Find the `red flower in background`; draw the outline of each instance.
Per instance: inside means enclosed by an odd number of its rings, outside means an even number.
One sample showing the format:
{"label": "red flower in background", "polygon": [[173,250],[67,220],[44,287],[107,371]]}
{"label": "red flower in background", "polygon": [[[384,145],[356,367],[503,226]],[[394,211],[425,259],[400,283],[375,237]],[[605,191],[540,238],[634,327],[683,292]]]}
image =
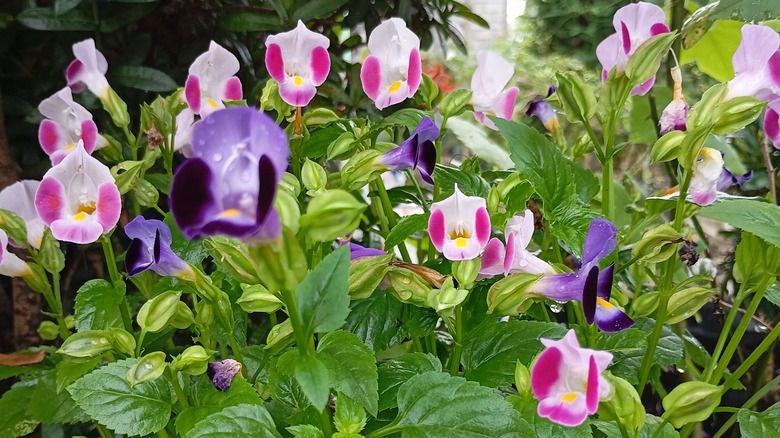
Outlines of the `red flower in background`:
{"label": "red flower in background", "polygon": [[451,83],[452,78],[444,69],[443,65],[426,60],[424,60],[423,67],[423,72],[431,78],[437,85],[441,92],[449,93],[457,89],[457,84]]}

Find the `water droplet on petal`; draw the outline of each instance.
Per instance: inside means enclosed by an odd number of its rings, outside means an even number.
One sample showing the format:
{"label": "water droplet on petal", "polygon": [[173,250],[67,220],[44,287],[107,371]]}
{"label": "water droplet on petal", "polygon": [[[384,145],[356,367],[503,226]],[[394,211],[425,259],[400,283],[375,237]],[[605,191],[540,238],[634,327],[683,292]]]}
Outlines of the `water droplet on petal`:
{"label": "water droplet on petal", "polygon": [[219,162],[223,159],[222,154],[218,153],[215,153],[213,156],[213,160],[216,162]]}

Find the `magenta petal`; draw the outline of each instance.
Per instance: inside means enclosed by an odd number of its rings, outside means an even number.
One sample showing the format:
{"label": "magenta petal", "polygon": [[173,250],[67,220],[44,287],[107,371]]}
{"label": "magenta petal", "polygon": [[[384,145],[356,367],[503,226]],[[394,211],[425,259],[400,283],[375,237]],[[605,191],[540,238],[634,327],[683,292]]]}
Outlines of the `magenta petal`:
{"label": "magenta petal", "polygon": [[319,86],[325,81],[330,71],[331,66],[329,53],[325,47],[317,46],[312,50],[311,57],[311,64],[312,76],[311,80],[314,86]]}
{"label": "magenta petal", "polygon": [[444,214],[441,210],[433,211],[429,219],[428,228],[431,241],[437,250],[441,251],[444,245],[446,236],[446,230]]}
{"label": "magenta petal", "polygon": [[64,139],[59,129],[59,125],[53,121],[48,119],[43,119],[39,126],[38,137],[39,143],[46,154],[51,155],[59,149],[59,145]]}
{"label": "magenta petal", "polygon": [[780,149],[780,98],[770,103],[764,118],[764,129],[766,136],[773,141],[775,148]]}
{"label": "magenta petal", "polygon": [[511,87],[498,95],[493,110],[497,116],[507,120],[511,120],[513,115],[517,96],[520,90],[516,87]]}
{"label": "magenta petal", "polygon": [[627,27],[625,23],[621,21],[620,23],[621,27],[621,35],[622,47],[625,54],[629,54],[631,50],[631,40],[629,32]]}
{"label": "magenta petal", "polygon": [[503,243],[497,238],[491,238],[487,244],[482,255],[481,266],[482,270],[498,265],[503,265],[503,261],[505,256],[505,249]]}
{"label": "magenta petal", "polygon": [[650,31],[651,36],[654,36],[670,32],[670,30],[668,26],[664,23],[656,23],[651,26]]}
{"label": "magenta petal", "polygon": [[508,275],[512,267],[514,260],[516,250],[515,239],[515,233],[508,233],[506,236],[506,251],[504,260],[503,265],[505,275]]}
{"label": "magenta petal", "polygon": [[228,78],[224,85],[222,96],[223,100],[241,100],[243,96],[242,86],[239,77],[233,76]]}
{"label": "magenta petal", "polygon": [[201,100],[200,79],[194,75],[189,75],[185,83],[185,98],[188,105],[197,115],[200,112]]}
{"label": "magenta petal", "polygon": [[776,51],[770,58],[767,64],[770,79],[774,83],[775,87],[780,87],[780,51]]}
{"label": "magenta petal", "polygon": [[67,83],[69,87],[73,93],[78,93],[84,91],[86,88],[86,84],[78,80],[78,76],[81,72],[83,68],[83,64],[77,59],[71,62],[66,69],[66,77]]}
{"label": "magenta petal", "polygon": [[53,178],[44,178],[41,182],[35,197],[35,204],[36,210],[44,223],[48,225],[64,216],[65,212],[65,207],[66,197],[64,187],[60,182]]}
{"label": "magenta petal", "polygon": [[586,393],[586,406],[588,414],[593,414],[598,410],[599,396],[599,372],[595,358],[592,354],[589,359],[588,375]]}
{"label": "magenta petal", "polygon": [[97,127],[95,123],[92,119],[87,119],[82,122],[81,127],[81,138],[84,144],[84,147],[87,153],[90,154],[94,151],[97,142],[98,132]]}
{"label": "magenta petal", "polygon": [[278,82],[281,83],[285,81],[284,62],[281,49],[278,44],[269,44],[265,56],[265,64],[270,76]]}
{"label": "magenta petal", "polygon": [[70,242],[80,244],[86,244],[95,242],[103,233],[102,226],[97,222],[93,220],[85,220],[79,221],[63,219],[59,219],[50,224],[52,234],[57,240]]}
{"label": "magenta petal", "polygon": [[568,403],[556,398],[547,398],[541,401],[536,412],[543,418],[547,418],[556,423],[569,427],[573,427],[578,426],[584,422],[587,417],[587,410],[585,401],[581,394],[575,393],[576,398],[572,403]]}
{"label": "magenta petal", "polygon": [[409,58],[409,66],[407,72],[407,83],[409,87],[409,97],[413,96],[416,92],[422,80],[422,64],[419,51],[418,49],[412,49]]}
{"label": "magenta petal", "polygon": [[304,107],[309,104],[316,94],[316,87],[307,81],[298,87],[291,79],[279,85],[279,93],[283,100],[290,105],[297,107]]}
{"label": "magenta petal", "polygon": [[482,207],[477,211],[475,219],[475,229],[477,240],[482,248],[484,247],[488,241],[490,237],[491,231],[491,227],[490,218],[486,208]]}
{"label": "magenta petal", "polygon": [[563,365],[563,354],[557,347],[551,347],[544,350],[533,365],[531,371],[531,387],[535,397],[540,400],[549,397],[553,389],[561,377],[561,369]]}
{"label": "magenta petal", "polygon": [[641,84],[634,87],[631,91],[631,96],[643,96],[652,89],[656,79],[655,75],[645,82]]}
{"label": "magenta petal", "polygon": [[96,204],[96,217],[97,221],[102,227],[104,233],[110,231],[117,223],[121,213],[121,196],[117,187],[114,183],[108,182],[101,184],[98,188],[98,196]]}
{"label": "magenta petal", "polygon": [[361,68],[361,72],[360,76],[363,89],[367,96],[373,100],[376,100],[380,93],[381,75],[381,68],[379,60],[373,56],[368,56],[365,60]]}

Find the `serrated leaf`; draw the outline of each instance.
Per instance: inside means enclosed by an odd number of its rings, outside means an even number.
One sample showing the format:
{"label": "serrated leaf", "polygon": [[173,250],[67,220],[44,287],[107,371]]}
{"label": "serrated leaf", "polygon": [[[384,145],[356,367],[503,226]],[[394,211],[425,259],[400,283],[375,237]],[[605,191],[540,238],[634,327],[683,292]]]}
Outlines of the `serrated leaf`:
{"label": "serrated leaf", "polygon": [[460,191],[469,196],[478,196],[486,198],[490,190],[490,185],[481,176],[465,172],[459,169],[439,164],[436,164],[434,176],[436,183],[440,188],[440,196],[435,201],[443,199],[451,195],[454,191],[454,186],[457,184]]}
{"label": "serrated leaf", "polygon": [[108,281],[100,279],[94,279],[88,281],[81,286],[77,292],[75,300],[74,315],[75,329],[79,331],[92,330],[101,330],[113,327],[123,327],[121,317],[120,306],[122,302],[123,294],[111,285]]}
{"label": "serrated leaf", "polygon": [[305,336],[309,338],[312,334],[333,331],[343,326],[349,311],[348,279],[349,273],[349,249],[346,245],[326,256],[319,265],[307,275],[297,288],[295,292],[300,314],[304,324]]}
{"label": "serrated leaf", "polygon": [[97,357],[85,360],[73,360],[67,357],[57,364],[56,369],[56,384],[57,392],[61,392],[66,390],[65,388],[94,369],[102,360],[102,357]]}
{"label": "serrated leaf", "polygon": [[470,382],[460,377],[454,377],[444,373],[431,371],[413,377],[400,387],[398,394],[398,415],[391,430],[401,432],[404,437],[420,438],[424,437],[473,438],[481,437],[490,438],[535,436],[517,412],[499,395],[475,382]]}
{"label": "serrated leaf", "polygon": [[387,248],[391,248],[400,244],[407,238],[416,233],[427,229],[428,221],[430,214],[426,213],[424,214],[416,214],[404,217],[391,229],[386,238],[385,245]]}
{"label": "serrated leaf", "polygon": [[700,209],[699,215],[718,220],[751,233],[771,244],[780,247],[780,233],[777,233],[777,225],[780,221],[780,206],[764,202],[739,199],[725,199]]}
{"label": "serrated leaf", "polygon": [[376,131],[388,128],[394,126],[404,126],[411,132],[418,126],[423,117],[427,116],[427,113],[418,109],[410,108],[405,108],[395,112],[384,118],[376,125],[372,129],[372,131]]}
{"label": "serrated leaf", "polygon": [[458,117],[449,119],[447,126],[447,130],[452,132],[459,139],[463,145],[472,151],[476,155],[488,163],[501,169],[506,169],[511,167],[511,161],[508,152],[497,143],[488,137],[484,128],[477,126],[473,123],[462,118]]}
{"label": "serrated leaf", "polygon": [[308,424],[303,424],[289,427],[285,429],[291,433],[294,438],[323,438],[324,436],[322,432],[318,427]]}
{"label": "serrated leaf", "polygon": [[334,331],[322,337],[317,349],[317,356],[327,368],[331,386],[365,408],[367,412],[376,417],[378,410],[378,377],[375,357],[372,351],[359,339],[352,333],[345,331]]}
{"label": "serrated leaf", "polygon": [[408,353],[380,364],[378,371],[379,403],[379,411],[397,407],[397,395],[400,386],[414,376],[430,371],[442,372],[442,366],[438,358],[431,354],[415,353]]}
{"label": "serrated leaf", "polygon": [[531,321],[510,321],[508,322],[490,322],[476,329],[464,341],[462,361],[465,370],[464,375],[466,379],[476,381],[487,387],[496,387],[504,385],[511,385],[514,381],[514,374],[517,361],[527,364],[544,348],[539,338],[560,339],[566,334],[566,329],[561,324]]}
{"label": "serrated leaf", "polygon": [[760,438],[774,436],[780,429],[780,401],[767,408],[764,412],[758,413],[745,409],[739,409],[738,418],[742,438]]}
{"label": "serrated leaf", "polygon": [[211,414],[195,425],[184,437],[189,438],[205,438],[231,436],[238,436],[250,438],[281,438],[269,413],[263,406],[254,404],[243,404],[226,408],[221,412]]}
{"label": "serrated leaf", "polygon": [[60,392],[57,387],[56,378],[57,371],[51,370],[37,379],[36,387],[32,399],[36,401],[29,406],[28,413],[38,421],[49,424],[54,423],[69,424],[82,422],[86,422],[90,419],[82,409],[76,404],[71,396],[64,388]]}
{"label": "serrated leaf", "polygon": [[193,401],[191,407],[185,409],[177,415],[175,424],[177,434],[184,437],[198,422],[212,414],[220,412],[227,407],[251,404],[262,405],[262,400],[254,388],[245,379],[236,377],[227,391],[223,392],[216,389],[209,378],[204,374],[197,378],[192,386],[190,397]]}
{"label": "serrated leaf", "polygon": [[635,385],[638,384],[638,372],[646,351],[647,337],[647,333],[636,328],[629,328],[629,329],[613,333],[601,333],[597,341],[595,348],[598,350],[607,351],[613,354],[613,360],[609,369],[615,376],[620,377]]}
{"label": "serrated leaf", "polygon": [[320,411],[324,409],[329,399],[330,391],[329,373],[324,363],[314,356],[305,356],[295,353],[297,356],[293,374],[304,393],[315,408]]}
{"label": "serrated leaf", "polygon": [[0,429],[0,436],[12,438],[25,436],[33,432],[39,423],[32,415],[28,413],[28,408],[33,402],[36,380],[31,380],[18,383],[9,390],[4,393],[0,399]]}
{"label": "serrated leaf", "polygon": [[171,391],[168,383],[162,379],[142,383],[132,387],[126,379],[127,371],[137,363],[138,359],[128,359],[107,365],[83,377],[68,387],[68,391],[79,406],[92,418],[116,432],[132,436],[155,433],[165,427],[170,419],[172,398]]}
{"label": "serrated leaf", "polygon": [[566,427],[539,416],[537,412],[538,401],[532,399],[526,400],[518,396],[511,396],[506,398],[521,415],[523,419],[527,421],[533,431],[533,435],[528,435],[540,438],[578,438],[593,437],[591,430],[588,419],[582,424],[575,427]]}
{"label": "serrated leaf", "polygon": [[352,302],[351,309],[344,329],[353,333],[375,352],[385,350],[404,339],[405,335],[402,325],[404,313],[404,305],[389,293],[375,293],[366,299]]}

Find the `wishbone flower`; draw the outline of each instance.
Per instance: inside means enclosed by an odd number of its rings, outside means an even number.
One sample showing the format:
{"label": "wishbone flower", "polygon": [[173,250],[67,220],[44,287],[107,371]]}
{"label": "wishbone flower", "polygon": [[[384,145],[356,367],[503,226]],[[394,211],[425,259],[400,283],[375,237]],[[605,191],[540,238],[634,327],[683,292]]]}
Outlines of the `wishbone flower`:
{"label": "wishbone flower", "polygon": [[102,234],[106,234],[117,224],[121,211],[121,196],[108,167],[89,155],[80,141],[73,152],[69,154],[57,165],[51,168],[44,176],[35,197],[35,207],[43,222],[51,228],[53,236],[59,240],[82,244],[95,242]]}
{"label": "wishbone flower", "polygon": [[192,157],[192,140],[194,128],[201,120],[195,120],[195,113],[188,107],[182,110],[176,117],[176,131],[173,135],[173,139],[174,151],[178,151],[188,158]]}
{"label": "wishbone flower", "polygon": [[582,424],[589,415],[597,412],[599,401],[612,398],[613,390],[611,385],[602,375],[613,359],[613,355],[608,352],[589,349],[580,347],[574,330],[569,330],[562,340],[539,339],[546,348],[536,360],[531,369],[531,387],[534,395],[540,402],[537,409],[539,415],[561,425],[572,427]]}
{"label": "wishbone flower", "polygon": [[376,107],[380,110],[400,102],[414,95],[422,81],[422,65],[420,55],[420,40],[412,31],[407,28],[405,22],[399,18],[391,18],[375,28],[369,36],[368,45],[369,56],[365,60],[361,69],[361,81],[365,94],[374,101]]}
{"label": "wishbone flower", "polygon": [[490,237],[490,218],[486,208],[486,202],[483,198],[474,196],[466,196],[455,185],[454,194],[444,200],[432,204],[428,227],[431,240],[435,248],[443,253],[444,257],[450,260],[470,260],[476,258],[485,247]]}
{"label": "wishbone flower", "polygon": [[106,145],[106,140],[99,135],[97,127],[92,118],[92,114],[73,100],[70,88],[65,87],[50,97],[43,100],[38,107],[39,111],[46,117],[39,125],[38,137],[41,147],[50,157],[53,165],[57,164],[69,153],[74,150],[79,140],[83,142],[85,150],[90,154],[99,146]]}
{"label": "wishbone flower", "polygon": [[72,49],[76,59],[71,62],[66,70],[66,77],[68,85],[73,92],[78,93],[88,88],[93,94],[101,100],[107,99],[110,86],[105,76],[108,68],[108,64],[103,54],[97,50],[94,40],[90,38],[74,44]]}
{"label": "wishbone flower", "polygon": [[[602,81],[606,81],[610,71],[614,68],[619,72],[624,71],[631,56],[635,53],[636,49],[653,36],[669,32],[669,28],[665,23],[666,15],[661,7],[647,2],[640,2],[624,6],[616,11],[612,24],[617,32],[609,36],[597,46],[596,55],[603,67],[602,76]],[[655,81],[655,75],[644,83],[636,86],[631,90],[631,95],[644,95],[651,89]]]}
{"label": "wishbone flower", "polygon": [[704,206],[713,203],[717,197],[718,186],[722,175],[724,163],[721,152],[715,149],[703,147],[692,169],[692,176],[688,191],[694,203]]}
{"label": "wishbone flower", "polygon": [[506,250],[503,265],[505,274],[516,273],[543,274],[554,274],[555,270],[546,262],[533,255],[526,249],[532,238],[534,230],[534,218],[533,214],[530,210],[526,210],[522,215],[517,215],[507,221],[505,234],[506,238]]}
{"label": "wishbone flower", "polygon": [[232,107],[215,112],[195,125],[192,144],[192,157],[181,165],[174,176],[170,196],[170,204],[174,219],[184,235],[191,239],[213,235],[225,235],[239,238],[268,239],[278,236],[281,230],[278,214],[273,206],[277,185],[288,166],[289,158],[288,140],[283,130],[268,116],[251,107]]}
{"label": "wishbone flower", "polygon": [[316,87],[321,85],[328,76],[330,69],[330,58],[327,51],[330,41],[324,36],[307,29],[303,22],[299,20],[296,28],[290,31],[270,36],[266,40],[267,49],[265,57],[265,63],[271,77],[279,83],[279,93],[283,100],[292,106],[301,107],[308,105],[316,93]]}
{"label": "wishbone flower", "polygon": [[673,99],[663,111],[659,121],[659,133],[662,135],[675,130],[682,131],[687,131],[686,118],[690,108],[686,101],[682,92],[682,75],[679,67],[674,66],[671,70],[671,75],[674,83],[673,90]]}
{"label": "wishbone flower", "polygon": [[[11,185],[0,191],[0,209],[11,211],[21,218],[25,223],[27,234],[27,240],[30,246],[36,249],[40,248],[42,237],[45,229],[45,225],[36,210],[35,203],[35,195],[40,185],[40,181],[30,180],[22,180]],[[24,246],[24,242],[10,242],[15,246]]]}
{"label": "wishbone flower", "polygon": [[32,273],[31,269],[27,263],[14,254],[8,251],[8,246],[9,240],[5,231],[0,228],[0,275],[11,277],[19,277],[28,275]]}
{"label": "wishbone flower", "polygon": [[766,135],[772,142],[776,149],[780,149],[780,98],[779,98],[769,102],[764,118],[764,130]]}
{"label": "wishbone flower", "polygon": [[504,274],[504,263],[506,251],[504,244],[499,239],[494,237],[489,240],[483,252],[481,262],[481,267],[477,277],[478,280],[494,277],[494,276]]}
{"label": "wishbone flower", "polygon": [[125,264],[128,275],[134,276],[148,269],[162,276],[178,276],[182,273],[191,271],[190,267],[177,255],[171,249],[172,238],[170,229],[163,221],[152,219],[146,219],[142,216],[138,216],[124,226],[125,233],[131,240],[125,259]]}
{"label": "wishbone flower", "polygon": [[733,79],[728,82],[725,100],[729,100],[735,97],[748,96],[770,101],[780,97],[780,39],[780,35],[770,27],[759,25],[746,24],[741,28],[742,39],[732,59],[735,75]]}
{"label": "wishbone flower", "polygon": [[350,260],[354,260],[360,258],[367,257],[382,256],[387,255],[387,252],[379,249],[371,248],[360,245],[353,242],[348,242],[347,245],[349,245],[350,251]]}
{"label": "wishbone flower", "polygon": [[[560,128],[558,117],[555,110],[546,99],[539,96],[532,101],[526,114],[532,116],[539,118],[542,123],[549,132],[554,132]],[[546,98],[548,98],[556,92],[557,88],[555,85],[549,87]]]}
{"label": "wishbone flower", "polygon": [[440,131],[434,122],[428,117],[423,117],[421,121],[409,137],[398,147],[377,158],[377,163],[388,168],[388,170],[398,170],[409,169],[418,170],[423,179],[429,184],[433,184],[433,180],[431,176],[434,170],[436,162],[436,155],[435,140],[439,137]]}
{"label": "wishbone flower", "polygon": [[223,100],[242,100],[243,93],[240,80],[235,75],[239,70],[239,63],[237,58],[227,50],[215,42],[211,40],[208,51],[197,57],[190,67],[184,90],[186,102],[195,114],[200,114],[203,119],[216,110],[225,107]]}
{"label": "wishbone flower", "polygon": [[507,120],[511,120],[519,89],[515,86],[504,89],[511,79],[514,73],[514,67],[506,60],[497,53],[492,51],[482,51],[477,54],[477,67],[471,79],[472,103],[475,119],[484,124],[491,129],[497,130],[495,124],[485,115],[494,115]]}

